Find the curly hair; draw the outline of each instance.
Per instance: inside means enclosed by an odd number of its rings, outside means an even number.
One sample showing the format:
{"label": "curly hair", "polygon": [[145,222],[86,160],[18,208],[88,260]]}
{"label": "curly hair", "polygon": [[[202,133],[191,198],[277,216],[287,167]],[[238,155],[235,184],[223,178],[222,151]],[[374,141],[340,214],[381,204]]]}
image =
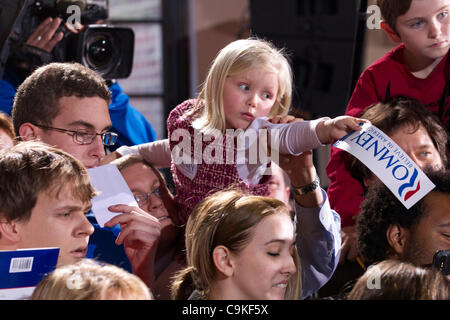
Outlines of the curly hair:
{"label": "curly hair", "polygon": [[[389,226],[396,224],[406,229],[410,230],[419,223],[422,218],[426,216],[427,209],[424,197],[408,210],[382,182],[376,182],[369,189],[365,199],[361,206],[361,211],[358,217],[357,223],[358,243],[358,250],[366,265],[369,265],[387,258],[386,256],[389,245],[386,236],[386,232]],[[437,187],[431,191],[450,194],[450,171],[439,172],[435,171],[425,172],[429,178]]]}

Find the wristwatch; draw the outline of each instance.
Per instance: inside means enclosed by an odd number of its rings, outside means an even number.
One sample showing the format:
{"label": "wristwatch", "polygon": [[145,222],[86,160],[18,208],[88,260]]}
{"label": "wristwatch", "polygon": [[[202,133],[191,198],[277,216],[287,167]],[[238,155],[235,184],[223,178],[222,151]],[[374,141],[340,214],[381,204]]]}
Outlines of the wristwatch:
{"label": "wristwatch", "polygon": [[301,187],[295,187],[293,184],[292,186],[294,189],[295,195],[304,195],[312,192],[320,186],[320,181],[319,176],[316,176],[315,180],[309,184],[305,186]]}

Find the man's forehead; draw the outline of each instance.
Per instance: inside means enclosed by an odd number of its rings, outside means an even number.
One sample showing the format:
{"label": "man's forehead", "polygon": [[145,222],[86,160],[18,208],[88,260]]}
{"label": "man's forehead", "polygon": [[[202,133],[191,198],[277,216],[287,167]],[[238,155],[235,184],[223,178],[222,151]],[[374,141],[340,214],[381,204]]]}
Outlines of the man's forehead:
{"label": "man's forehead", "polygon": [[59,111],[57,115],[53,120],[52,126],[61,125],[83,127],[87,129],[92,129],[100,131],[108,129],[112,126],[107,102],[99,97],[78,97],[72,96],[70,97],[63,97],[59,99]]}
{"label": "man's forehead", "polygon": [[450,222],[450,194],[437,191],[432,191],[425,197],[425,201],[426,207],[425,209],[427,214],[431,214],[435,213],[444,216],[448,216]]}
{"label": "man's forehead", "polygon": [[155,173],[151,167],[144,163],[137,163],[128,167],[128,169],[130,169],[134,172],[132,173],[138,177],[135,178],[140,179],[138,178],[144,179],[152,183],[158,181],[159,181],[158,177]]}

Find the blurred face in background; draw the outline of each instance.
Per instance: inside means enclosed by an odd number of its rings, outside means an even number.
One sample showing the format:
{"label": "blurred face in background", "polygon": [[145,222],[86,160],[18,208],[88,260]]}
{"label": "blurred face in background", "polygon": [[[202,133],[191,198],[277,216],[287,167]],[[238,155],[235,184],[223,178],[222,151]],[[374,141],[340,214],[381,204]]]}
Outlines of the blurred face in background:
{"label": "blurred face in background", "polygon": [[[407,125],[400,128],[390,135],[390,138],[402,148],[405,152],[421,169],[425,169],[427,166],[438,170],[443,168],[444,164],[440,155],[433,143],[425,128],[421,126],[415,131],[411,126]],[[364,180],[365,185],[369,186],[374,179],[379,179],[372,173],[370,178]]]}
{"label": "blurred face in background", "polygon": [[164,182],[159,180],[158,176],[154,172],[151,167],[143,163],[136,163],[122,170],[121,173],[135,197],[143,200],[138,202],[139,207],[159,220],[161,224],[161,236],[158,245],[158,251],[167,249],[171,246],[175,239],[177,234],[177,230],[161,197],[162,193],[162,188],[166,188]]}

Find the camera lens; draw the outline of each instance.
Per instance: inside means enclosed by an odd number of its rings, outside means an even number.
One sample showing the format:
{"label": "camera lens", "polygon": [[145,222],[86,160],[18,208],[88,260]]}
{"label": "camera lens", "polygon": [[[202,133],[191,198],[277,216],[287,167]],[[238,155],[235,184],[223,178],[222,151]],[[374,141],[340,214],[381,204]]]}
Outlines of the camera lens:
{"label": "camera lens", "polygon": [[112,58],[114,54],[114,48],[112,40],[109,36],[103,34],[99,34],[94,37],[88,41],[87,46],[86,57],[87,61],[92,68],[97,69],[103,69],[107,66],[112,62]]}

